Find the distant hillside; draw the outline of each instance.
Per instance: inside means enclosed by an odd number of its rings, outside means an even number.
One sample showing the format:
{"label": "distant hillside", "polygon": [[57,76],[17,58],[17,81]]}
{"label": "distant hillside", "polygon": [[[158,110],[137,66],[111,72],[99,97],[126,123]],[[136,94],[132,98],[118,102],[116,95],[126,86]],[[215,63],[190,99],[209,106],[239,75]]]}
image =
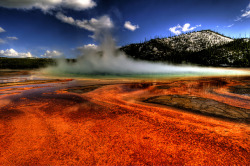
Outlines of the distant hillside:
{"label": "distant hillside", "polygon": [[[204,66],[221,66],[244,67],[250,67],[250,39],[232,39],[230,38],[210,30],[204,30],[202,31],[189,33],[169,38],[157,38],[143,43],[131,44],[120,48],[120,50],[124,51],[130,58],[151,61],[156,61],[173,63],[178,64],[196,64]],[[8,58],[0,57],[0,69],[31,69],[44,67],[50,65],[56,65],[56,59],[36,58]],[[68,63],[73,63],[77,61],[77,59],[67,59]]]}
{"label": "distant hillside", "polygon": [[45,67],[49,65],[55,65],[56,61],[52,59],[42,58],[10,58],[0,57],[0,69],[33,69],[38,68]]}
{"label": "distant hillside", "polygon": [[184,34],[177,36],[169,38],[157,38],[143,43],[133,44],[128,45],[121,48],[127,55],[135,59],[138,59],[152,61],[164,61],[174,63],[193,63],[201,65],[212,66],[237,66],[248,67],[250,66],[249,51],[249,39],[237,39],[235,40],[210,30],[201,31]]}
{"label": "distant hillside", "polygon": [[229,43],[220,46],[216,46],[208,48],[198,52],[191,53],[187,56],[193,57],[192,62],[197,64],[201,64],[207,66],[225,66],[246,67],[250,67],[250,40],[248,39],[235,39],[235,40]]}
{"label": "distant hillside", "polygon": [[179,51],[192,51],[196,52],[211,47],[225,44],[233,41],[234,40],[230,38],[222,35],[218,33],[208,30],[202,30],[204,31],[200,31],[191,33],[184,34],[177,36],[169,38],[155,39],[157,42],[162,44],[163,45],[167,45],[172,49]]}

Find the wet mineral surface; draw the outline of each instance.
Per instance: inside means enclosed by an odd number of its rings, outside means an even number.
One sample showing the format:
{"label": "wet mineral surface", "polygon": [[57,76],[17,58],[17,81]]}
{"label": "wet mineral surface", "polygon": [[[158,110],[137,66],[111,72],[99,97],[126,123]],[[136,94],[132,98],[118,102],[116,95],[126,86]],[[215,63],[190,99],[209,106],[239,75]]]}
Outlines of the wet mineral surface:
{"label": "wet mineral surface", "polygon": [[9,75],[1,74],[0,79],[5,81],[0,86],[0,165],[199,165],[250,165],[250,131],[249,120],[250,102],[249,91],[245,90],[249,88],[250,77],[225,77],[181,78],[161,80],[122,80],[84,79],[80,80],[64,79],[31,79],[29,74],[18,73]]}

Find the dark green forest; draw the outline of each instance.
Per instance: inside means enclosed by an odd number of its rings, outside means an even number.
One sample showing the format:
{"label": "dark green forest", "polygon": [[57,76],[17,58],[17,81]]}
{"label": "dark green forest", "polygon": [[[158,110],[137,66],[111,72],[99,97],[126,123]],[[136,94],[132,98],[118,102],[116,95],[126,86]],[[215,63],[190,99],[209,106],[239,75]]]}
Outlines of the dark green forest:
{"label": "dark green forest", "polygon": [[[176,64],[195,64],[203,66],[221,66],[242,67],[250,67],[250,40],[246,42],[246,39],[236,39],[233,41],[222,45],[205,48],[200,51],[181,51],[186,49],[185,48],[180,51],[175,49],[170,48],[169,46],[159,42],[155,39],[153,39],[146,43],[148,44],[141,43],[137,44],[132,44],[128,46],[122,47],[121,50],[125,52],[128,56],[134,59],[150,61],[161,62],[168,62]],[[157,52],[153,51],[152,48],[157,48]],[[200,45],[204,48],[205,46]],[[185,47],[184,45],[180,47]]]}
{"label": "dark green forest", "polygon": [[193,53],[189,53],[183,57],[185,58],[191,63],[200,64],[206,66],[222,66],[243,67],[250,67],[250,41],[247,42],[242,39],[237,39],[225,45],[212,47],[198,52]]}
{"label": "dark green forest", "polygon": [[10,58],[0,57],[0,68],[3,69],[33,69],[45,67],[51,65],[55,65],[56,63],[56,61],[52,59],[40,58],[33,58],[35,59],[27,58]]}

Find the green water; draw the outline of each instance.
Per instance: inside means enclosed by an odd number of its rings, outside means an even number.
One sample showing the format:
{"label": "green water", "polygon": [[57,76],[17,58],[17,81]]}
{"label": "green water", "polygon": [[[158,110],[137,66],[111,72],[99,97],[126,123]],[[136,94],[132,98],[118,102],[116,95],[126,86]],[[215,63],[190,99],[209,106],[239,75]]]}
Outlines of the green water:
{"label": "green water", "polygon": [[152,73],[144,74],[146,73],[130,74],[117,74],[99,73],[95,74],[95,73],[90,74],[72,73],[62,73],[58,72],[54,73],[45,73],[46,76],[58,77],[69,78],[88,79],[120,79],[124,78],[127,79],[162,79],[169,78],[188,77],[195,77],[214,76],[250,76],[250,70],[221,69],[220,69],[213,68],[206,71],[186,72],[179,72],[159,73]]}

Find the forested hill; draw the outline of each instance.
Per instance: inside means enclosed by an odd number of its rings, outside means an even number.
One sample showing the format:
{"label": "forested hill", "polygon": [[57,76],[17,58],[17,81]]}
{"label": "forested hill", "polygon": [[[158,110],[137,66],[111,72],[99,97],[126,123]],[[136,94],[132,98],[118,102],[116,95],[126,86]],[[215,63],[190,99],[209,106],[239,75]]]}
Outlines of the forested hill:
{"label": "forested hill", "polygon": [[[184,34],[178,36],[167,38],[157,38],[143,43],[131,44],[120,48],[120,50],[125,52],[129,57],[134,59],[150,61],[167,62],[177,64],[195,64],[203,66],[220,66],[243,67],[250,67],[250,39],[245,38],[239,39],[233,39],[212,31],[210,29],[201,31]],[[31,69],[36,68],[45,67],[49,65],[56,65],[56,59],[36,58],[12,58],[0,57],[0,69]],[[76,62],[78,59],[67,59],[67,62],[72,63]]]}
{"label": "forested hill", "polygon": [[246,67],[250,67],[250,39],[233,39],[212,31],[210,29],[201,31],[184,34],[177,36],[169,38],[158,38],[142,43],[132,44],[119,48],[123,51],[130,57],[134,59],[138,59],[150,61],[158,61],[174,63],[180,64],[183,63],[189,63],[202,65],[207,66],[225,66]]}

